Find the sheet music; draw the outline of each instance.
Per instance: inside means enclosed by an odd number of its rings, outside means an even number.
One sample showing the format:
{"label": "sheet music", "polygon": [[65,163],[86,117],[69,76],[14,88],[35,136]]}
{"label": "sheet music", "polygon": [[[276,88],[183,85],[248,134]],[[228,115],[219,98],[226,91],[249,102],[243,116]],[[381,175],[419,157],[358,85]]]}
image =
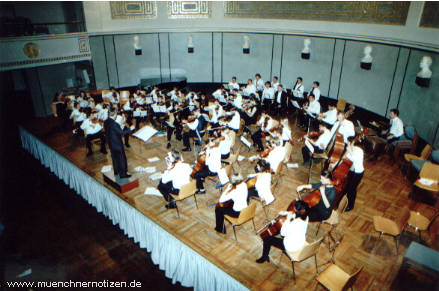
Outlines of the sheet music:
{"label": "sheet music", "polygon": [[157,133],[157,130],[149,126],[145,126],[143,127],[135,133],[132,135],[140,139],[145,142],[147,142],[151,137]]}
{"label": "sheet music", "polygon": [[147,187],[145,190],[144,195],[160,196],[161,198],[162,194],[159,191],[159,190],[153,187]]}
{"label": "sheet music", "polygon": [[156,162],[160,160],[158,157],[151,157],[153,158],[148,158],[148,162],[153,163],[151,162]]}
{"label": "sheet music", "polygon": [[162,173],[155,173],[152,175],[148,177],[153,181],[161,179],[162,175]]}

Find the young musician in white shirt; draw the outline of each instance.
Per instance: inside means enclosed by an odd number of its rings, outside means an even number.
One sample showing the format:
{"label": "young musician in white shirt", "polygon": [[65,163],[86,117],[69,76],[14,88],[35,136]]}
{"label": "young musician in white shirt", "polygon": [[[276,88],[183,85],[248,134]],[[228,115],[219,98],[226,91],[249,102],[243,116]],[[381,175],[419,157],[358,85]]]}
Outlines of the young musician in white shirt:
{"label": "young musician in white shirt", "polygon": [[233,89],[233,93],[235,96],[234,100],[233,101],[233,106],[240,111],[242,110],[242,102],[243,104],[242,96],[239,92],[238,89]]}
{"label": "young musician in white shirt", "polygon": [[319,124],[319,129],[322,133],[315,142],[306,136],[305,137],[305,144],[302,148],[303,165],[305,166],[310,164],[310,160],[313,153],[323,153],[326,149],[331,139],[332,138],[331,133],[327,127],[327,125],[323,123]]}
{"label": "young musician in white shirt", "polygon": [[174,194],[178,194],[182,186],[188,184],[190,181],[190,176],[192,172],[192,169],[189,164],[183,162],[182,156],[176,149],[171,152],[167,155],[166,160],[168,168],[163,174],[160,182],[157,188],[163,196],[166,201],[169,202],[166,206],[166,208],[176,208],[176,204],[170,193]]}
{"label": "young musician in white shirt", "polygon": [[329,104],[328,107],[328,111],[325,112],[321,114],[318,118],[320,120],[324,123],[328,125],[328,128],[331,128],[337,120],[337,114],[338,112],[336,108],[335,104]]}
{"label": "young musician in white shirt", "polygon": [[[223,234],[226,234],[226,229],[224,223],[224,215],[228,215],[232,217],[238,217],[240,213],[243,209],[247,207],[247,203],[248,191],[246,183],[242,182],[242,177],[238,176],[232,176],[232,183],[229,184],[221,195],[219,201],[219,202],[215,208],[216,225],[215,230],[216,231]],[[230,202],[234,202],[233,203],[232,207]]]}
{"label": "young musician in white shirt", "polygon": [[[303,81],[302,77],[298,77],[295,84],[292,89],[292,94],[294,98],[303,100],[304,96],[304,87],[302,83]],[[299,104],[301,105],[300,102]],[[297,99],[296,101],[298,101]]]}
{"label": "young musician in white shirt", "polygon": [[271,181],[272,175],[270,165],[267,161],[263,160],[259,160],[255,168],[255,174],[248,175],[248,179],[256,178],[255,188],[248,188],[248,196],[259,197],[265,201],[266,205],[270,204],[274,201],[274,197],[271,190]]}
{"label": "young musician in white shirt", "polygon": [[345,113],[341,111],[339,111],[337,115],[337,121],[336,121],[331,129],[331,136],[333,137],[337,132],[343,135],[344,141],[347,145],[348,141],[348,137],[355,136],[355,129],[353,123],[349,120],[345,119]]}
{"label": "young musician in white shirt", "polygon": [[312,95],[311,94],[315,96],[315,100],[318,101],[319,101],[319,100],[321,93],[319,87],[319,83],[318,81],[314,81],[313,83],[313,87],[310,91],[308,95]]}
{"label": "young musician in white shirt", "polygon": [[257,125],[261,128],[253,134],[252,134],[251,138],[252,138],[254,144],[258,146],[257,152],[261,152],[264,150],[261,138],[264,136],[268,136],[269,135],[269,131],[275,126],[275,123],[273,119],[266,113],[262,113]]}
{"label": "young musician in white shirt", "polygon": [[264,160],[268,162],[270,165],[271,169],[273,173],[277,173],[276,172],[278,168],[281,163],[285,158],[286,150],[284,146],[282,146],[282,141],[279,139],[273,139],[271,142],[272,146],[273,145],[272,149]]}
{"label": "young musician in white shirt", "polygon": [[86,137],[87,156],[89,156],[93,154],[91,142],[96,139],[100,139],[100,149],[101,153],[106,154],[107,154],[105,143],[105,136],[102,130],[102,126],[99,124],[98,120],[97,113],[94,113],[82,122],[81,128],[84,132]]}
{"label": "young musician in white shirt", "polygon": [[273,104],[274,100],[274,95],[275,93],[274,88],[271,87],[271,84],[268,80],[266,83],[265,81],[265,86],[262,93],[261,102],[263,103],[265,112],[271,112],[271,108]]}
{"label": "young musician in white shirt", "polygon": [[273,77],[272,86],[275,92],[278,91],[279,81],[277,76],[275,76]]}
{"label": "young musician in white shirt", "polygon": [[316,121],[317,117],[320,113],[320,104],[315,98],[312,94],[308,96],[309,101],[309,105],[304,107],[304,112],[299,116],[300,122],[300,127],[305,128],[303,129],[307,130],[309,125],[311,129],[315,128]]}
{"label": "young musician in white shirt", "polygon": [[285,221],[282,226],[279,234],[284,238],[268,235],[263,240],[263,249],[262,256],[255,261],[258,263],[262,263],[266,261],[270,262],[269,253],[272,245],[273,246],[283,251],[294,252],[298,251],[306,244],[306,235],[308,223],[309,220],[306,213],[305,202],[299,200],[295,202],[295,213],[284,211],[280,212],[279,215],[287,216]]}
{"label": "young musician in white shirt", "polygon": [[260,95],[264,89],[264,82],[261,78],[261,76],[258,72],[256,75],[255,73],[255,78],[254,82],[253,82],[256,87],[256,90]]}
{"label": "young musician in white shirt", "polygon": [[219,146],[219,142],[210,141],[205,152],[206,156],[205,161],[205,166],[201,170],[194,174],[194,178],[196,179],[197,187],[197,193],[201,194],[205,194],[204,183],[204,179],[209,176],[214,176],[218,174],[222,167],[221,160],[221,152]]}
{"label": "young musician in white shirt", "polygon": [[395,141],[399,140],[399,139],[404,133],[404,128],[402,120],[399,117],[399,110],[395,108],[390,110],[390,119],[391,117],[390,124],[390,128],[388,133],[386,136],[387,143],[390,144]]}
{"label": "young musician in white shirt", "polygon": [[237,80],[235,76],[233,76],[231,82],[228,83],[228,86],[230,90],[239,89],[239,83],[238,85]]}
{"label": "young musician in white shirt", "polygon": [[348,139],[347,153],[346,158],[352,161],[352,165],[349,172],[348,177],[348,183],[346,191],[348,200],[348,205],[345,211],[349,211],[354,208],[357,192],[357,188],[362,179],[364,172],[364,167],[363,163],[364,159],[364,152],[362,148],[356,145],[355,146],[354,137],[350,136]]}
{"label": "young musician in white shirt", "polygon": [[[252,94],[257,95],[256,90],[257,92],[256,87],[253,83],[252,79],[248,79],[247,84],[247,85],[243,90],[243,94],[246,96],[250,96]],[[259,96],[258,95],[257,99],[258,97],[258,101],[259,100]]]}

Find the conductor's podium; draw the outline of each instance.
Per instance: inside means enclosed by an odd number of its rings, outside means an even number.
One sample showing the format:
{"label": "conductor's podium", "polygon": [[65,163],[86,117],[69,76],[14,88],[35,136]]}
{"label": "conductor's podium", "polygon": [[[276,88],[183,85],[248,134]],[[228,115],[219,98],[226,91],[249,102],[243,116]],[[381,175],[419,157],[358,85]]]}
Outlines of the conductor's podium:
{"label": "conductor's podium", "polygon": [[103,173],[104,181],[119,192],[124,193],[129,191],[139,186],[139,182],[137,178],[133,177],[133,176],[129,178],[119,178],[119,176],[115,176],[112,170],[107,172]]}

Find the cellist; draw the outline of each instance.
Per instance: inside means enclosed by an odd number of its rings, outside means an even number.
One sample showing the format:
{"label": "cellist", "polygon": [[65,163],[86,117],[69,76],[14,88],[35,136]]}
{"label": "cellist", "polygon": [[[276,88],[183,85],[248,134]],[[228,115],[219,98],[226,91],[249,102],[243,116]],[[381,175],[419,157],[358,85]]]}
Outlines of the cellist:
{"label": "cellist", "polygon": [[[297,187],[297,192],[300,192],[306,189],[318,189],[320,193],[321,197],[317,204],[313,206],[309,206],[310,203],[308,203],[309,209],[307,210],[310,222],[322,221],[328,219],[332,213],[333,205],[336,195],[336,191],[332,183],[332,174],[326,171],[323,171],[320,178],[320,183],[312,184],[301,185]],[[305,201],[305,198],[301,199]]]}

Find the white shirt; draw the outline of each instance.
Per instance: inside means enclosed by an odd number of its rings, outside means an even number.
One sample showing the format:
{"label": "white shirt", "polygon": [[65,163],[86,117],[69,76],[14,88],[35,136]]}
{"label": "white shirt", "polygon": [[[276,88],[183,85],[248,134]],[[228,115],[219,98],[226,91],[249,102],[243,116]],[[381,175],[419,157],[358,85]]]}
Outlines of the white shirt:
{"label": "white shirt", "polygon": [[244,88],[243,92],[245,96],[250,96],[252,94],[258,95],[256,93],[256,86],[253,84],[250,85],[247,85],[246,88]]}
{"label": "white shirt", "polygon": [[108,108],[104,109],[103,108],[100,112],[99,110],[98,117],[99,119],[105,121],[107,118],[108,120]]}
{"label": "white shirt", "polygon": [[199,122],[198,118],[193,121],[187,124],[189,128],[189,129],[194,130],[196,130],[198,126]]}
{"label": "white shirt", "polygon": [[175,164],[173,168],[169,170],[166,170],[162,175],[162,183],[167,183],[172,180],[173,188],[177,189],[181,189],[182,186],[188,184],[190,181],[190,176],[192,172],[192,169],[189,164],[180,161]]}
{"label": "white shirt", "polygon": [[271,173],[264,172],[262,173],[258,173],[256,174],[257,178],[255,186],[255,188],[257,191],[260,198],[264,199],[267,205],[273,202],[274,201],[274,197],[271,190],[271,177],[272,177]]}
{"label": "white shirt", "polygon": [[273,100],[274,98],[274,92],[275,94],[274,88],[270,87],[264,87],[264,89],[262,95],[262,102],[265,99]]}
{"label": "white shirt", "polygon": [[235,111],[233,116],[230,122],[228,122],[227,126],[235,130],[239,130],[240,126],[240,116],[239,112]]}
{"label": "white shirt", "polygon": [[123,110],[126,111],[131,111],[130,102],[129,101],[125,103],[123,107]]}
{"label": "white shirt", "polygon": [[223,135],[225,139],[220,141],[219,146],[219,150],[220,148],[221,155],[226,155],[230,153],[231,145],[232,145],[232,141],[229,134],[225,134]]}
{"label": "white shirt", "polygon": [[282,131],[282,140],[285,141],[290,141],[292,138],[291,130],[289,126],[283,126]]}
{"label": "white shirt", "polygon": [[218,173],[220,170],[222,166],[221,161],[221,152],[218,145],[218,147],[208,148],[207,147],[206,154],[206,163],[205,163],[208,167],[210,171],[214,173]]}
{"label": "white shirt", "polygon": [[237,108],[241,110],[242,108],[242,95],[238,93],[233,102],[233,105]]}
{"label": "white shirt", "polygon": [[389,133],[394,135],[395,137],[399,137],[403,135],[404,133],[403,123],[401,119],[398,117],[393,117],[395,118],[391,119],[390,124],[391,125]]}
{"label": "white shirt", "polygon": [[301,98],[305,97],[303,95],[304,91],[304,87],[302,83],[299,83],[295,84],[295,85],[293,89],[293,96],[297,98]]}
{"label": "white shirt", "polygon": [[278,90],[279,82],[275,83],[273,81],[272,86],[276,92]]}
{"label": "white shirt", "polygon": [[236,186],[236,188],[232,190],[232,186],[230,183],[227,187],[226,190],[222,193],[220,197],[219,202],[224,202],[228,201],[232,199],[234,203],[233,206],[233,210],[237,212],[239,212],[243,209],[247,207],[247,203],[248,189],[246,183],[241,183]]}
{"label": "white shirt", "polygon": [[286,152],[285,147],[281,146],[276,146],[268,155],[265,159],[270,165],[271,168],[273,172],[276,172],[278,167],[280,163],[284,160]]}
{"label": "white shirt", "polygon": [[315,100],[318,101],[319,101],[319,100],[321,93],[319,88],[314,88],[312,94],[313,92],[314,97],[315,95]]}
{"label": "white shirt", "polygon": [[74,117],[78,118],[80,114],[79,109],[74,108],[71,113],[69,118],[72,119],[74,119]]}
{"label": "white shirt", "polygon": [[[84,131],[85,131],[87,135],[92,135],[97,133],[102,130],[102,126],[98,123],[94,123],[90,120],[88,119],[86,119],[90,121],[87,124],[87,126]],[[85,122],[84,120],[83,124]],[[82,126],[81,127],[82,129]]]}
{"label": "white shirt", "polygon": [[[262,116],[257,123],[257,125],[261,127],[261,130],[266,132],[270,131],[273,127],[274,126],[274,122],[272,118],[268,116]],[[265,127],[264,128],[265,120],[267,117],[268,119],[267,126]]]}
{"label": "white shirt", "polygon": [[317,100],[313,100],[315,101],[309,103],[309,106],[307,110],[306,111],[309,115],[313,114],[316,115],[320,114],[320,104]]}
{"label": "white shirt", "polygon": [[322,114],[324,118],[323,118],[322,122],[323,121],[331,125],[333,125],[337,120],[337,109],[332,109],[327,111]]}
{"label": "white shirt", "polygon": [[226,103],[225,96],[221,94],[223,94],[222,89],[217,89],[213,94],[212,92],[212,96],[216,99],[218,100],[222,103]]}
{"label": "white shirt", "polygon": [[239,89],[239,84],[237,82],[233,83],[234,82],[229,82],[228,85],[231,90],[236,89],[240,90]]}
{"label": "white shirt", "polygon": [[332,137],[331,133],[328,129],[324,129],[324,130],[323,134],[320,135],[316,142],[313,142],[314,145],[319,147],[321,150],[325,150],[327,147]]}
{"label": "white shirt", "polygon": [[[348,141],[347,142],[348,137],[353,136],[355,136],[355,129],[353,124],[351,121],[344,119],[338,131],[339,133],[343,135],[344,138],[344,142],[347,143]],[[331,130],[331,137],[334,135],[339,125],[339,121],[337,121],[333,126]]]}
{"label": "white shirt", "polygon": [[281,230],[281,234],[284,238],[283,242],[285,249],[289,252],[294,252],[300,250],[306,242],[306,234],[308,223],[308,218],[304,221],[300,218],[295,218],[294,220],[290,221],[287,219],[282,226]]}
{"label": "white shirt", "polygon": [[265,86],[264,83],[264,82],[261,78],[258,80],[253,80],[253,84],[255,84],[257,92],[258,91],[263,91]]}
{"label": "white shirt", "polygon": [[364,171],[364,167],[363,163],[364,159],[364,152],[360,147],[354,146],[352,150],[352,152],[348,152],[346,156],[347,158],[353,162],[352,167],[351,165],[350,171],[352,171],[358,174],[363,173]]}

